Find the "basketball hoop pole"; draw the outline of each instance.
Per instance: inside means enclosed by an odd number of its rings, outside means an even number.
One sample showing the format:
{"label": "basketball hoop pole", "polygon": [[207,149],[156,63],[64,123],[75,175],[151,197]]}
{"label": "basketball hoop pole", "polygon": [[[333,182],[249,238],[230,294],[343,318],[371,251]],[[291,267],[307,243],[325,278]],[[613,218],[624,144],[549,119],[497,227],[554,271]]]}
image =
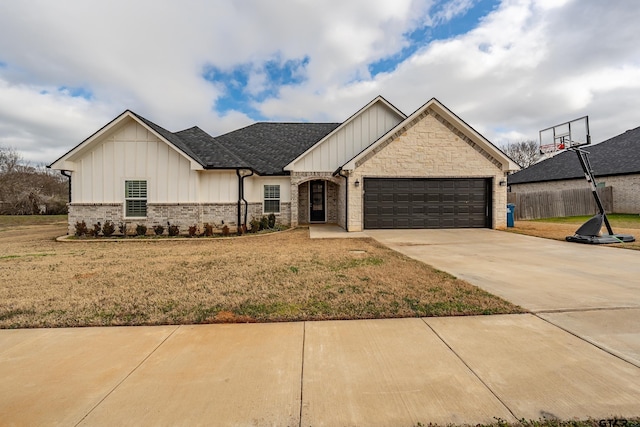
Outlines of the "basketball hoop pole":
{"label": "basketball hoop pole", "polygon": [[606,214],[605,210],[598,193],[594,174],[588,156],[589,152],[579,147],[573,147],[568,150],[575,151],[578,156],[579,160],[587,181],[590,185],[594,199],[607,229],[609,235],[614,235],[613,231]]}
{"label": "basketball hoop pole", "polygon": [[[614,234],[598,192],[594,174],[588,157],[589,152],[580,147],[591,144],[588,116],[584,116],[567,122],[544,129],[539,132],[541,152],[549,153],[553,155],[564,149],[575,152],[577,155],[585,177],[590,187],[599,212],[577,229],[573,236],[567,236],[566,240],[570,242],[593,244],[599,244],[632,242],[636,239],[631,235],[621,234]],[[602,235],[602,227],[603,223],[607,226],[608,235]]]}

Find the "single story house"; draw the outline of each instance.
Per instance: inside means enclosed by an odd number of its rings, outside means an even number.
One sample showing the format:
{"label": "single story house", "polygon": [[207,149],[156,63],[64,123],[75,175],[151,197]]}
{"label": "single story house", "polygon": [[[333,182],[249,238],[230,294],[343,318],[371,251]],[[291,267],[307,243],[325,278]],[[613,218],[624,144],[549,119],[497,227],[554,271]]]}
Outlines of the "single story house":
{"label": "single story house", "polygon": [[[613,193],[613,213],[640,213],[640,155],[640,126],[597,144],[583,147],[589,154],[589,159],[598,185],[612,187]],[[557,155],[539,162],[508,177],[508,182],[511,192],[520,193],[583,188],[589,188],[576,153],[569,151],[564,151]]]}
{"label": "single story house", "polygon": [[381,228],[462,228],[471,227],[504,228],[506,224],[506,176],[519,167],[509,157],[434,98],[408,116],[379,95],[342,123],[258,123],[215,137],[196,127],[173,133],[128,110],[48,166],[70,177],[69,232],[73,234],[75,222],[84,220],[88,226],[106,220],[151,226],[171,222],[185,230],[189,225],[228,224],[231,228],[272,212],[282,224],[336,223],[348,231]]}

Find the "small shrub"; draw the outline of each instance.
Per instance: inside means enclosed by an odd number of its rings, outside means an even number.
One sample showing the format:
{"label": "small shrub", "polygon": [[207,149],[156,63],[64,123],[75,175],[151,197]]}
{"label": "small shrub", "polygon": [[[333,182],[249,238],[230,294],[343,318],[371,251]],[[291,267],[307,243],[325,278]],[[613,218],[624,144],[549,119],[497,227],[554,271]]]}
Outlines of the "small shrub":
{"label": "small shrub", "polygon": [[75,235],[79,237],[83,236],[88,234],[88,229],[85,221],[84,220],[82,221],[77,221],[75,225]]}
{"label": "small shrub", "polygon": [[102,232],[103,236],[108,237],[112,236],[115,231],[115,226],[113,222],[108,220],[107,220],[102,227]]}
{"label": "small shrub", "polygon": [[179,234],[179,227],[176,225],[171,225],[169,222],[168,225],[168,232],[169,236],[178,236]]}
{"label": "small shrub", "polygon": [[100,233],[101,229],[101,223],[99,222],[95,224],[94,224],[91,230],[88,231],[89,235],[92,237],[98,237]]}
{"label": "small shrub", "polygon": [[158,236],[163,234],[165,229],[164,226],[160,225],[154,225],[153,228],[155,235],[159,235]]}
{"label": "small shrub", "polygon": [[263,215],[260,221],[260,230],[264,230],[269,228],[269,221],[267,217]]}
{"label": "small shrub", "polygon": [[259,231],[260,229],[261,222],[259,219],[255,218],[250,221],[250,231],[251,233],[255,233]]}
{"label": "small shrub", "polygon": [[270,213],[268,216],[268,227],[270,228],[274,228],[275,226],[276,221],[276,217],[274,213]]}
{"label": "small shrub", "polygon": [[209,224],[210,223],[205,223],[204,226],[204,236],[209,237],[213,236],[213,225]]}
{"label": "small shrub", "polygon": [[147,230],[147,226],[143,224],[138,224],[136,227],[136,235],[138,236],[142,236],[146,235]]}
{"label": "small shrub", "polygon": [[120,222],[118,226],[119,233],[124,236],[126,236],[127,230],[127,224],[123,222]]}
{"label": "small shrub", "polygon": [[197,235],[198,231],[198,229],[197,225],[193,225],[188,227],[188,233],[189,237],[193,237]]}
{"label": "small shrub", "polygon": [[230,232],[229,227],[226,225],[224,225],[222,229],[222,235],[225,236],[229,236]]}

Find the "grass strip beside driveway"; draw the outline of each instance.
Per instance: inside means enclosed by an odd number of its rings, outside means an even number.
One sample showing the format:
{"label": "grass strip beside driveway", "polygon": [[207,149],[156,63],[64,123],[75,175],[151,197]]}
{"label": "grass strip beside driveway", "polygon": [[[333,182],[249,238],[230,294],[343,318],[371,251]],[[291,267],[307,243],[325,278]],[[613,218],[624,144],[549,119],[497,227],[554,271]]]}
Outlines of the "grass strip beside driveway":
{"label": "grass strip beside driveway", "polygon": [[[549,218],[533,220],[519,220],[515,222],[515,227],[507,230],[516,233],[551,239],[564,241],[566,237],[573,235],[578,228],[585,222],[591,218],[591,216],[575,216],[573,217],[567,217]],[[636,242],[613,244],[607,244],[602,246],[622,248],[636,250],[640,250],[640,215],[636,214],[606,214],[615,233],[634,235]],[[606,234],[607,230],[603,225],[602,233]]]}
{"label": "grass strip beside driveway", "polygon": [[139,325],[285,321],[517,313],[523,310],[470,284],[397,253],[370,239],[309,239],[307,228],[268,236],[184,241],[149,242],[59,243],[54,238],[65,233],[65,224],[51,224],[9,227],[0,234],[0,328],[58,327],[120,325]]}

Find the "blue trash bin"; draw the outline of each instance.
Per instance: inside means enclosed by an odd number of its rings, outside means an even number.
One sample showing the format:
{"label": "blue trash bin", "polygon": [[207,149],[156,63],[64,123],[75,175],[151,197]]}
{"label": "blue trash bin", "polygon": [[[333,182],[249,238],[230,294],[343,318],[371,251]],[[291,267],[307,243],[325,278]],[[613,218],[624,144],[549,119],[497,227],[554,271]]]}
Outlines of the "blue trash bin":
{"label": "blue trash bin", "polygon": [[514,227],[514,226],[515,204],[513,204],[509,203],[508,205],[507,203],[507,227]]}

